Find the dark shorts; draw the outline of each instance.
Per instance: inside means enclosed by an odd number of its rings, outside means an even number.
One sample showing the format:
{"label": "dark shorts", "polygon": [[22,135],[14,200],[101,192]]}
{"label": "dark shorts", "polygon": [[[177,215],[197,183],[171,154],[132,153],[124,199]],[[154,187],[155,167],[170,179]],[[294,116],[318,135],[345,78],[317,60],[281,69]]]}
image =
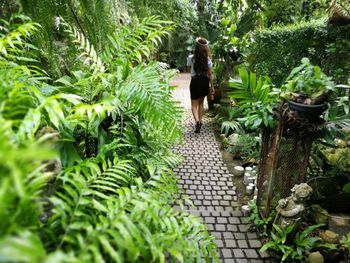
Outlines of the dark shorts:
{"label": "dark shorts", "polygon": [[198,98],[203,98],[209,94],[209,78],[206,76],[202,76],[204,77],[192,77],[190,85],[190,88],[191,100],[200,99]]}

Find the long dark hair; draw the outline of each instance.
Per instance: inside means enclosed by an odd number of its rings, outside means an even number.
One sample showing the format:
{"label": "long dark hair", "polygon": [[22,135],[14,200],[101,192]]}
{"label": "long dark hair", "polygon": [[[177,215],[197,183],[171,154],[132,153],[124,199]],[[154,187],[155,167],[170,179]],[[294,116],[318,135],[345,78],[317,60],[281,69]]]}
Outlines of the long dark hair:
{"label": "long dark hair", "polygon": [[204,38],[197,38],[196,43],[196,45],[194,53],[194,70],[197,76],[203,76],[207,75],[208,71],[208,60],[210,56],[210,50],[208,46],[208,41]]}

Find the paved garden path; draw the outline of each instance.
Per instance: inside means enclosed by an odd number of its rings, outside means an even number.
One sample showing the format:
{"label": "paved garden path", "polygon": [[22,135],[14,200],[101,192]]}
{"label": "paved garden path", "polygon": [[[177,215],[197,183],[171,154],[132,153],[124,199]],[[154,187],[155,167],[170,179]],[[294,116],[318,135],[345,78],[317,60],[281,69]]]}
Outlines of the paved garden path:
{"label": "paved garden path", "polygon": [[237,201],[236,188],[233,184],[226,166],[223,162],[218,143],[216,141],[214,134],[211,120],[206,118],[200,134],[195,134],[193,122],[190,109],[189,84],[190,78],[190,74],[181,74],[174,80],[174,84],[179,87],[173,92],[176,99],[181,101],[186,110],[186,116],[184,122],[184,129],[183,144],[174,149],[178,152],[182,154],[185,158],[181,166],[174,170],[179,180],[179,185],[192,200],[195,206],[185,206],[191,213],[202,217],[212,235],[216,237],[216,242],[220,250],[219,255],[222,262],[233,262],[237,263],[250,262],[269,262],[265,253],[260,253],[259,250],[261,243],[254,232],[248,232],[248,227],[242,214],[239,210],[240,206]]}

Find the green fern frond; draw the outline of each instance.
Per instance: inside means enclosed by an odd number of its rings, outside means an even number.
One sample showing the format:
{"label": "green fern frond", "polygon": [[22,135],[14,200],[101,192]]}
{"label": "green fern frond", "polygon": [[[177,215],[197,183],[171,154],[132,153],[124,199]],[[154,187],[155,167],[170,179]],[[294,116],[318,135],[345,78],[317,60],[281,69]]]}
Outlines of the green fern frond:
{"label": "green fern frond", "polygon": [[[115,160],[114,162],[108,162],[101,168],[98,164],[97,160],[89,159],[66,169],[57,179],[59,183],[59,188],[56,194],[51,199],[52,203],[55,204],[55,210],[51,225],[55,228],[57,227],[62,230],[56,233],[63,231],[67,234],[70,229],[74,229],[80,220],[91,224],[92,222],[85,216],[92,214],[108,213],[106,206],[105,201],[111,200],[117,194],[120,187],[131,184],[129,183],[136,171],[130,166],[128,162]],[[62,242],[64,242],[65,235],[59,238],[63,238]]]}
{"label": "green fern frond", "polygon": [[45,249],[42,243],[37,234],[31,232],[27,230],[18,234],[19,235],[7,236],[0,239],[0,255],[1,261],[6,262],[39,262],[45,257],[46,253]]}
{"label": "green fern frond", "polygon": [[20,55],[25,47],[33,47],[28,44],[27,40],[33,33],[39,29],[40,25],[36,23],[29,22],[29,23],[20,24],[15,30],[10,30],[7,34],[1,35],[0,33],[0,60],[5,59],[13,59],[15,55]]}
{"label": "green fern frond", "polygon": [[19,144],[11,122],[4,119],[0,116],[0,174],[2,175],[0,179],[0,238],[7,234],[14,234],[25,228],[30,228],[34,227],[38,224],[39,216],[41,212],[41,201],[40,203],[41,194],[46,183],[51,174],[45,172],[45,166],[43,162],[53,160],[57,155],[38,143],[26,142],[26,144]]}
{"label": "green fern frond", "polygon": [[106,49],[103,56],[105,61],[110,64],[116,59],[126,60],[139,63],[144,59],[149,59],[155,50],[162,42],[162,37],[169,35],[169,33],[173,28],[173,23],[168,21],[162,20],[156,16],[152,16],[145,19],[131,27],[127,26],[124,26],[119,29],[111,36],[109,36],[110,44]]}
{"label": "green fern frond", "polygon": [[239,123],[239,122],[233,120],[231,121],[223,121],[221,125],[221,133],[225,134],[225,136],[229,135],[229,133],[233,131],[233,132],[244,133],[244,129],[242,127]]}
{"label": "green fern frond", "polygon": [[171,94],[167,88],[167,84],[160,81],[157,70],[158,68],[157,64],[153,63],[146,66],[142,64],[134,68],[128,77],[118,88],[117,95],[121,96],[121,101],[128,101],[132,104],[130,105],[135,111],[140,113],[147,121],[159,129],[164,133],[168,135],[169,138],[178,138],[181,132],[179,124],[182,116],[182,107],[176,105],[171,96]]}
{"label": "green fern frond", "polygon": [[79,32],[79,30],[65,22],[62,18],[57,18],[56,20],[56,24],[57,26],[61,25],[65,28],[65,32],[67,32],[73,40],[73,44],[74,42],[78,47],[78,48],[81,52],[79,59],[81,59],[83,64],[91,65],[90,66],[90,70],[94,73],[103,72],[105,71],[105,67],[102,61],[96,51],[93,45],[91,44],[90,43],[89,39],[85,37],[83,33]]}

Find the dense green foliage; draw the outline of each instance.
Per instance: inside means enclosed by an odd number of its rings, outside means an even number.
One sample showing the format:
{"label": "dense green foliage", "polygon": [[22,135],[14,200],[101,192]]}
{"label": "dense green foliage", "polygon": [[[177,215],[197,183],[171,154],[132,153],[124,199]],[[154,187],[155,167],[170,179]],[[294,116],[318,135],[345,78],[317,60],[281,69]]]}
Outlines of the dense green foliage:
{"label": "dense green foliage", "polygon": [[230,97],[236,100],[238,105],[242,111],[240,119],[238,118],[247,129],[254,130],[261,126],[268,127],[274,127],[275,123],[273,116],[273,109],[278,105],[279,93],[272,88],[271,81],[269,77],[262,76],[258,77],[255,73],[249,72],[246,70],[242,69],[239,70],[240,78],[239,80],[235,79],[231,79],[229,83],[230,89],[229,93]]}
{"label": "dense green foliage", "polygon": [[277,225],[273,224],[273,227],[275,231],[271,233],[271,240],[265,244],[260,251],[273,250],[282,256],[281,262],[305,262],[307,259],[307,254],[313,249],[317,247],[327,246],[331,248],[336,246],[332,244],[321,244],[321,238],[319,237],[312,236],[312,233],[319,228],[323,226],[322,224],[314,225],[310,226],[302,231],[296,233],[296,226],[292,224],[288,225],[285,229],[283,229]]}
{"label": "dense green foliage", "polygon": [[216,2],[220,1],[202,0],[174,0],[170,1],[154,0],[145,0],[141,1],[137,0],[125,0],[131,10],[131,13],[143,18],[149,16],[155,15],[160,16],[175,23],[176,29],[171,34],[168,40],[161,49],[158,55],[158,59],[169,64],[173,67],[183,70],[185,67],[187,57],[193,50],[196,37],[201,36],[209,39],[213,39],[215,32],[212,22],[216,19],[217,15]]}
{"label": "dense green foliage", "polygon": [[306,22],[283,27],[277,26],[269,30],[263,30],[259,31],[254,34],[255,42],[252,52],[255,58],[253,66],[253,70],[259,74],[268,75],[277,86],[281,85],[286,79],[291,69],[298,65],[300,61],[303,57],[308,57],[312,63],[321,67],[326,74],[333,77],[334,81],[338,83],[348,83],[350,68],[350,26],[327,26],[324,20],[317,20],[319,21]]}
{"label": "dense green foliage", "polygon": [[325,13],[330,3],[325,0],[312,0],[314,1],[306,0],[308,1],[302,0],[291,1],[285,0],[262,0],[262,14],[265,20],[268,27],[274,24],[288,24],[296,22],[305,19],[315,18],[319,17]]}
{"label": "dense green foliage", "polygon": [[75,55],[77,51],[75,45],[67,45],[67,33],[57,30],[56,21],[57,17],[62,17],[71,25],[77,28],[84,37],[88,39],[98,52],[102,51],[104,47],[108,42],[108,35],[114,34],[115,28],[130,21],[127,10],[122,1],[100,1],[96,0],[90,1],[83,0],[79,1],[39,0],[25,0],[20,2],[24,14],[30,16],[33,21],[39,23],[42,28],[32,39],[33,43],[40,48],[40,54],[41,66],[47,71],[49,75],[55,78],[65,75],[72,69],[79,69],[79,63],[77,63]]}
{"label": "dense green foliage", "polygon": [[56,80],[50,79],[40,67],[40,50],[31,44],[29,37],[40,33],[41,27],[37,24],[28,22],[20,23],[19,17],[11,23],[4,23],[0,41],[0,173],[0,223],[0,261],[21,262],[164,262],[166,258],[187,262],[211,257],[216,258],[215,246],[205,227],[193,216],[184,212],[175,212],[170,205],[182,201],[172,170],[182,159],[170,151],[171,147],[181,140],[181,125],[182,110],[172,98],[170,80],[175,72],[152,60],[155,51],[172,28],[172,24],[157,17],[146,18],[136,24],[120,25],[115,32],[107,36],[106,45],[101,49],[77,27],[61,18],[55,20],[57,32],[67,36],[66,42],[76,50],[72,54],[78,67],[67,68],[68,74]]}

